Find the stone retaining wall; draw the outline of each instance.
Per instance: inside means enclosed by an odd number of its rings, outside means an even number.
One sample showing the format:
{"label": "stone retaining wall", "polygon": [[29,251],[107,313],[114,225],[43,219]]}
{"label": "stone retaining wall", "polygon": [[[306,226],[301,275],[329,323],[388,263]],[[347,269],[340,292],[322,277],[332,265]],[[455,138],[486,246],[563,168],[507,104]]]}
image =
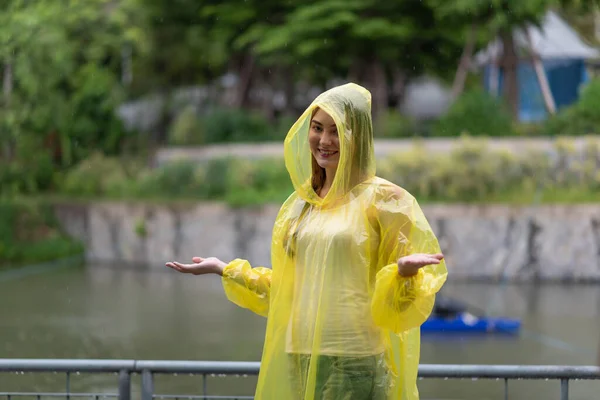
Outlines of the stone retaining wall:
{"label": "stone retaining wall", "polygon": [[[424,205],[423,209],[439,239],[446,257],[452,280],[492,280],[529,281],[600,280],[600,205],[520,207],[498,206]],[[184,205],[152,205],[117,203],[98,203],[86,205],[56,205],[56,214],[66,231],[84,241],[87,247],[87,260],[96,263],[126,263],[141,264],[151,268],[164,268],[165,261],[174,260],[189,261],[193,255],[214,256],[227,260],[238,257],[248,259],[255,265],[269,265],[270,237],[272,226],[278,210],[278,205],[239,209],[232,209],[220,203]]]}

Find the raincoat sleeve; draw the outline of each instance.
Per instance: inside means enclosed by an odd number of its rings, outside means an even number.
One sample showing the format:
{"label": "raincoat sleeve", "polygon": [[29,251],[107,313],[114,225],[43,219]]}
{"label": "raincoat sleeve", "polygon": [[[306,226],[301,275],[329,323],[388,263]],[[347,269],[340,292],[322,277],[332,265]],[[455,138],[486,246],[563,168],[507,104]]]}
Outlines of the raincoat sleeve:
{"label": "raincoat sleeve", "polygon": [[261,266],[253,268],[247,260],[237,258],[231,262],[223,269],[222,283],[226,296],[230,301],[239,306],[247,309],[259,315],[266,317],[268,316],[270,305],[271,285],[273,273],[273,269],[283,258],[282,236],[281,232],[283,215],[296,197],[293,193],[281,207],[276,218],[272,233],[271,250],[271,260],[273,264],[271,268]]}
{"label": "raincoat sleeve", "polygon": [[235,259],[228,264],[223,270],[222,283],[227,297],[230,301],[239,306],[250,310],[257,314],[266,317],[268,314],[269,306],[272,270],[265,267],[260,267],[252,268],[250,264],[247,260],[239,259]]}
{"label": "raincoat sleeve", "polygon": [[377,273],[371,307],[372,315],[376,324],[397,333],[419,327],[431,314],[435,300],[435,295],[446,281],[447,269],[444,261],[436,265],[430,265],[420,269],[416,275],[409,277],[399,275],[397,261],[401,257],[416,253],[440,253],[438,241],[417,202],[408,192],[399,189],[394,191],[394,194],[377,202],[375,206],[375,217],[379,226],[380,242],[378,253],[379,265],[384,265]]}

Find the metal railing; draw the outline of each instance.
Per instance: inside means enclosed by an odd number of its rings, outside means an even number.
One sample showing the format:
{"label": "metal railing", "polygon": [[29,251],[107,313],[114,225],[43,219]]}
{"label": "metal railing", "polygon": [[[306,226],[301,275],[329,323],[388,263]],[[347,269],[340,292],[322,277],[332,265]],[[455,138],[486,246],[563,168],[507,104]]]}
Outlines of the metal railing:
{"label": "metal railing", "polygon": [[[0,392],[0,399],[16,400],[20,397],[34,397],[39,400],[43,397],[80,398],[117,398],[121,400],[131,400],[131,376],[138,373],[141,377],[141,400],[152,400],[156,398],[169,399],[252,399],[252,396],[209,396],[207,392],[207,379],[213,375],[226,376],[235,375],[239,376],[258,375],[260,362],[163,361],[111,360],[29,359],[0,359],[0,373],[51,372],[61,372],[66,374],[65,392],[61,393],[54,392],[50,393]],[[419,378],[462,379],[464,378],[504,380],[504,398],[508,399],[508,380],[524,379],[533,380],[556,380],[560,382],[560,400],[569,400],[569,381],[574,380],[600,380],[600,368],[591,366],[540,366],[496,365],[463,365],[427,364],[419,366]],[[188,374],[202,376],[203,395],[158,395],[154,393],[154,378],[155,374]],[[116,393],[77,393],[71,391],[71,375],[75,373],[104,373],[117,375]]]}

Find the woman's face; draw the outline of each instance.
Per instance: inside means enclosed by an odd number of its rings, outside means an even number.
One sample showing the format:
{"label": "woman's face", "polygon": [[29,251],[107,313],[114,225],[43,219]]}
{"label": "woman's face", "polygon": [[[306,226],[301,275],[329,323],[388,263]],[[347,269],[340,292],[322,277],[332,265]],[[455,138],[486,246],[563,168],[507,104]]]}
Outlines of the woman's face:
{"label": "woman's face", "polygon": [[327,170],[335,170],[339,162],[339,141],[337,127],[332,117],[320,108],[313,117],[310,124],[309,143],[311,151],[319,166]]}

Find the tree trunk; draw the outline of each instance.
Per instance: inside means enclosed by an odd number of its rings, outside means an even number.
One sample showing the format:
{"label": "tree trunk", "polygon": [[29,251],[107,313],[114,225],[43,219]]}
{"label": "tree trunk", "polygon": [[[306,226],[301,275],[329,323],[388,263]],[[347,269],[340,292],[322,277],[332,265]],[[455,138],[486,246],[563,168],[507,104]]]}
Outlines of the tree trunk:
{"label": "tree trunk", "polygon": [[272,68],[266,68],[263,72],[263,78],[262,83],[264,88],[262,98],[262,105],[263,113],[269,121],[274,122],[275,120],[275,110],[274,97],[277,90],[278,84],[277,80],[278,77],[276,71],[275,74]]}
{"label": "tree trunk", "polygon": [[497,59],[493,58],[490,63],[489,82],[489,91],[492,96],[497,97],[499,92],[499,65]]}
{"label": "tree trunk", "polygon": [[503,46],[502,65],[504,73],[504,84],[503,93],[511,113],[514,120],[518,120],[519,114],[519,107],[518,78],[517,74],[518,58],[515,47],[512,30],[505,30],[501,35],[502,42]]}
{"label": "tree trunk", "polygon": [[401,110],[404,100],[406,91],[407,81],[407,75],[403,69],[396,67],[393,72],[393,83],[392,90],[396,108],[399,112]]}
{"label": "tree trunk", "polygon": [[293,73],[289,72],[288,73],[284,70],[282,75],[284,96],[285,94],[286,105],[283,114],[289,116],[295,116],[297,111],[295,101],[296,92],[295,77]]}
{"label": "tree trunk", "polygon": [[371,65],[372,87],[372,92],[373,118],[376,119],[383,112],[387,109],[388,103],[388,93],[386,73],[382,63],[378,60],[374,59]]}
{"label": "tree trunk", "polygon": [[600,9],[597,5],[594,10],[594,28],[595,36],[596,40],[600,41]]}
{"label": "tree trunk", "polygon": [[355,60],[352,64],[349,69],[348,78],[350,82],[358,82],[361,80],[362,70],[363,70],[361,61],[359,60]]}
{"label": "tree trunk", "polygon": [[254,73],[255,65],[255,58],[250,54],[245,54],[241,60],[241,64],[238,69],[238,82],[235,99],[234,98],[233,106],[237,108],[243,108],[249,106],[249,96],[252,78]]}
{"label": "tree trunk", "polygon": [[543,65],[542,61],[539,55],[535,50],[533,46],[533,43],[530,32],[527,28],[527,38],[530,49],[532,60],[536,74],[541,90],[546,108],[548,113],[552,115],[556,113],[556,107],[555,103],[547,78]]}
{"label": "tree trunk", "polygon": [[9,61],[4,64],[3,81],[3,97],[4,103],[7,107],[10,102],[13,86],[13,74],[12,63]]}
{"label": "tree trunk", "polygon": [[124,86],[130,86],[132,82],[132,47],[129,43],[122,45],[121,52],[122,63],[121,74],[121,81]]}
{"label": "tree trunk", "polygon": [[452,98],[457,98],[463,92],[474,49],[475,45],[475,39],[476,29],[475,24],[472,24],[468,33],[462,55],[455,76],[452,89]]}
{"label": "tree trunk", "polygon": [[[12,63],[8,61],[4,63],[3,79],[2,83],[3,93],[3,107],[7,109],[9,108],[13,87],[13,72]],[[0,143],[2,143],[2,154],[3,158],[7,160],[11,160],[13,155],[13,137],[9,136],[9,132],[5,132],[0,139]]]}

